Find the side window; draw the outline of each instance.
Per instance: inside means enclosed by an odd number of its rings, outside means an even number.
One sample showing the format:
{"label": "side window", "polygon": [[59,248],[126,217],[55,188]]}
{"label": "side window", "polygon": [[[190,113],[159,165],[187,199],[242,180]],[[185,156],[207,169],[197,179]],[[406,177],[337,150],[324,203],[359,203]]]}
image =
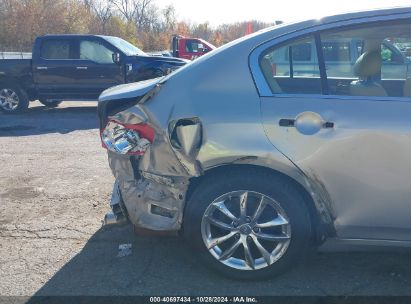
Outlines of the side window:
{"label": "side window", "polygon": [[404,63],[404,59],[402,54],[401,54],[399,49],[394,45],[393,45],[388,41],[384,41],[382,45],[381,46],[381,55],[383,63],[383,68],[385,63],[392,63],[399,64]]}
{"label": "side window", "polygon": [[[193,40],[187,40],[186,43],[186,52],[191,53],[198,53],[199,51],[199,43],[197,41]],[[201,45],[202,47],[202,44]]]}
{"label": "side window", "polygon": [[[325,36],[322,40],[322,47],[325,65],[328,78],[336,78],[353,77],[352,73],[351,56],[351,41],[343,38],[328,39]],[[359,48],[359,46],[356,47]]]}
{"label": "side window", "polygon": [[[313,60],[312,53],[312,49],[313,45],[311,42],[307,41],[299,44],[297,44],[291,47],[292,55],[292,60],[295,62],[310,62]],[[289,61],[290,52],[285,52],[285,60]]]}
{"label": "side window", "polygon": [[71,45],[70,41],[66,40],[44,40],[46,41],[42,42],[40,53],[42,58],[50,60],[59,60],[72,59],[70,49],[71,49],[70,45]]}
{"label": "side window", "polygon": [[407,22],[381,23],[372,26],[365,26],[360,28],[348,29],[325,33],[321,35],[322,46],[327,76],[327,81],[330,94],[339,95],[364,96],[387,96],[398,97],[411,95],[411,81],[408,73],[410,61],[406,56],[405,45],[411,45],[411,24]]}
{"label": "side window", "polygon": [[93,41],[90,41],[84,40],[80,42],[80,59],[86,60],[90,60],[101,64],[114,64],[113,60],[113,56],[112,58],[114,52],[110,50],[103,45],[97,42]]}
{"label": "side window", "polygon": [[322,41],[322,45],[324,56],[324,60],[326,63],[329,62],[333,62],[337,61],[342,62],[350,62],[351,60],[350,49],[350,42],[348,41]]}
{"label": "side window", "polygon": [[260,60],[260,67],[266,80],[270,87],[273,93],[304,94],[321,94],[321,82],[316,49],[313,37],[309,37],[286,43],[281,46],[269,49],[264,52]]}

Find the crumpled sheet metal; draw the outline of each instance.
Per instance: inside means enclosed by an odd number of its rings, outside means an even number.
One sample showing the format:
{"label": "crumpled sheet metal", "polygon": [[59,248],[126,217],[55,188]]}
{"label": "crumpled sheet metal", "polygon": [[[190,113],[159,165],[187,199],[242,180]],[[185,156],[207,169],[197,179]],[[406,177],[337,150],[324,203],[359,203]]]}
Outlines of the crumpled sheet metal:
{"label": "crumpled sheet metal", "polygon": [[174,123],[175,131],[179,139],[180,148],[171,144],[170,134],[154,124],[155,118],[150,118],[142,104],[124,111],[110,118],[118,121],[135,124],[140,123],[148,123],[155,131],[155,139],[144,155],[140,157],[138,165],[140,179],[136,180],[134,171],[129,157],[109,152],[109,163],[119,185],[123,201],[126,206],[129,218],[134,225],[151,230],[163,230],[176,231],[181,228],[184,206],[190,178],[202,174],[202,170],[196,158],[201,141],[201,124],[179,126]]}
{"label": "crumpled sheet metal", "polygon": [[[109,152],[109,163],[119,185],[123,201],[127,209],[129,218],[132,223],[137,226],[153,230],[179,230],[182,222],[182,212],[186,198],[185,195],[188,188],[189,181],[188,177],[161,176],[149,173],[141,172],[141,177],[138,181],[134,177],[134,171],[128,157]],[[164,216],[152,213],[153,206],[157,206],[162,208],[172,215],[172,217]]]}
{"label": "crumpled sheet metal", "polygon": [[[196,136],[201,137],[201,128],[196,127],[193,131],[191,126],[179,126],[175,127],[178,132],[188,137],[181,149],[172,148],[170,141],[170,135],[155,123],[156,119],[146,111],[143,103],[119,113],[112,117],[114,120],[130,124],[147,123],[154,129],[155,133],[154,141],[141,159],[139,167],[141,171],[149,172],[157,175],[176,176],[180,177],[182,176],[189,177],[201,175],[202,170],[195,158],[198,151],[191,148],[185,143],[191,139],[191,145],[198,144],[195,137],[193,139],[192,132]],[[183,150],[190,150],[189,155],[185,154]]]}

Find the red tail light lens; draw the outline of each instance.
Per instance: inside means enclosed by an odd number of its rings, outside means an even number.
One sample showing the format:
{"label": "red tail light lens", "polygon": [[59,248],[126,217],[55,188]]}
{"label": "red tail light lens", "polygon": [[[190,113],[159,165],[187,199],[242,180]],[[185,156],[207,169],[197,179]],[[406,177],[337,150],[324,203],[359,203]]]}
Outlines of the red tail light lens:
{"label": "red tail light lens", "polygon": [[153,128],[146,124],[123,124],[116,121],[113,120],[109,121],[104,129],[101,133],[101,138],[103,147],[113,152],[125,155],[140,155],[144,154],[149,146],[153,143],[155,135]]}

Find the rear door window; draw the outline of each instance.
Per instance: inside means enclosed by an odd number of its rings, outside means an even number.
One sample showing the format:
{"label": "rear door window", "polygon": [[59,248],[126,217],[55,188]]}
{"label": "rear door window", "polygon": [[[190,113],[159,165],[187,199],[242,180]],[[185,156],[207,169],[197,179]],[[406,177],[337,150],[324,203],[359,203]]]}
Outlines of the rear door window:
{"label": "rear door window", "polygon": [[325,63],[329,93],[333,95],[389,96],[396,97],[409,96],[411,89],[409,72],[410,68],[410,61],[407,57],[406,46],[411,44],[411,26],[409,22],[397,22],[386,24],[377,24],[325,33],[321,34],[322,47]]}
{"label": "rear door window", "polygon": [[348,41],[323,41],[322,44],[325,62],[331,62],[335,61],[344,62],[349,62],[351,61],[350,50],[350,42]]}
{"label": "rear door window", "polygon": [[267,82],[273,93],[304,94],[321,94],[321,82],[314,37],[308,37],[299,40],[288,42],[281,46],[270,49],[264,52],[260,60],[260,67]]}
{"label": "rear door window", "polygon": [[40,54],[41,52],[41,56],[43,59],[54,60],[60,60],[73,59],[72,45],[70,41],[71,40],[47,40],[42,42],[41,49]]}

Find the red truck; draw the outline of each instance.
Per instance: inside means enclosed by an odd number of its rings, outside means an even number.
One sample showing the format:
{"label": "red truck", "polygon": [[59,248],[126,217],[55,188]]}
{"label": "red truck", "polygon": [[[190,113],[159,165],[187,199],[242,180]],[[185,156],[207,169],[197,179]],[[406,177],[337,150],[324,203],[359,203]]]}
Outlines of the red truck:
{"label": "red truck", "polygon": [[174,35],[172,41],[172,56],[174,57],[186,59],[193,60],[199,57],[216,48],[215,46],[208,42],[202,39],[198,38],[190,38],[179,35]]}

